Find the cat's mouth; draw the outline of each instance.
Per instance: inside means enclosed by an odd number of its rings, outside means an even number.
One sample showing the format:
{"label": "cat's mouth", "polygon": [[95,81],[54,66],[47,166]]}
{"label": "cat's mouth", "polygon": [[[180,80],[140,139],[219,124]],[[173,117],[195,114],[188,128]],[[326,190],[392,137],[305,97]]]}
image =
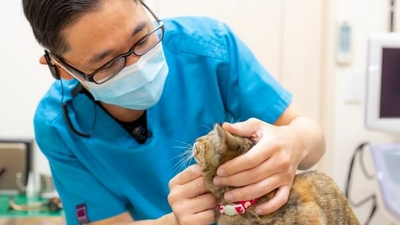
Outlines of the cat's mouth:
{"label": "cat's mouth", "polygon": [[196,163],[200,164],[202,163],[198,156],[199,152],[198,150],[198,146],[196,144],[198,143],[194,143],[192,147],[192,154],[196,162]]}

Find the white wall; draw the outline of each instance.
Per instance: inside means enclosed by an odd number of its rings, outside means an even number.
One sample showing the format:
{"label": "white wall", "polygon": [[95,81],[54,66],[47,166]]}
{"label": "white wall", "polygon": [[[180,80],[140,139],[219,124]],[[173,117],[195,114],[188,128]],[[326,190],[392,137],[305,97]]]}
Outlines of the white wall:
{"label": "white wall", "polygon": [[158,6],[161,17],[188,16],[188,15],[203,16],[209,16],[225,22],[233,29],[235,33],[239,35],[252,50],[256,56],[270,72],[274,76],[278,79],[281,79],[281,51],[283,40],[283,7],[284,1],[270,0],[254,0],[250,1],[244,0],[220,0],[216,1],[208,0],[173,0],[165,1],[159,0]]}
{"label": "white wall", "polygon": [[[348,170],[351,157],[356,147],[363,142],[394,142],[398,137],[384,133],[367,130],[364,126],[364,107],[365,101],[364,96],[365,92],[367,49],[367,39],[370,34],[378,32],[388,32],[389,24],[389,1],[375,0],[366,1],[360,0],[333,0],[332,5],[335,11],[332,21],[331,28],[334,37],[330,39],[331,48],[326,51],[330,54],[326,72],[328,77],[325,81],[325,87],[329,90],[324,92],[327,103],[324,104],[324,123],[326,130],[328,145],[328,151],[329,169],[330,173],[338,184],[344,190]],[[335,60],[336,36],[336,27],[341,21],[346,21],[351,24],[353,32],[353,60],[351,64],[345,66],[336,64]],[[376,180],[368,180],[363,174],[360,169],[360,165],[357,160],[355,167],[355,172],[352,184],[351,197],[356,203],[373,193],[378,194],[378,190]],[[384,205],[379,205],[378,211],[372,221],[371,225],[391,224],[395,224],[393,219],[389,218],[384,209]],[[363,224],[368,216],[371,204],[369,203],[362,206],[353,208]],[[374,167],[367,148],[364,157],[369,174],[374,174]],[[346,101],[347,97],[352,97],[356,101],[350,102]]]}

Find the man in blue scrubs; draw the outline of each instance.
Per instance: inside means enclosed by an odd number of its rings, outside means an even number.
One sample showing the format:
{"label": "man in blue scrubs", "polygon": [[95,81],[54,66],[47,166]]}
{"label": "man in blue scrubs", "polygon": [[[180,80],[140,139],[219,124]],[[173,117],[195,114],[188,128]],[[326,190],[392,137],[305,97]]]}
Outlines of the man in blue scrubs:
{"label": "man in blue scrubs", "polygon": [[210,224],[215,222],[215,209],[217,205],[215,198],[206,190],[199,166],[189,162],[185,163],[187,153],[196,138],[209,132],[215,123],[223,123],[224,129],[241,136],[252,136],[260,141],[246,154],[221,166],[214,180],[215,184],[239,187],[224,196],[230,202],[254,199],[278,188],[276,196],[269,202],[259,206],[256,211],[261,215],[273,212],[286,203],[296,170],[309,168],[319,160],[324,151],[324,139],[319,125],[299,112],[291,103],[291,96],[262,66],[241,40],[224,23],[208,18],[188,17],[160,20],[141,0],[23,0],[24,13],[31,25],[37,41],[47,50],[40,60],[42,64],[48,65],[55,81],[38,105],[34,120],[36,140],[41,150],[48,159],[56,187],[60,195],[68,224],[163,224]]}

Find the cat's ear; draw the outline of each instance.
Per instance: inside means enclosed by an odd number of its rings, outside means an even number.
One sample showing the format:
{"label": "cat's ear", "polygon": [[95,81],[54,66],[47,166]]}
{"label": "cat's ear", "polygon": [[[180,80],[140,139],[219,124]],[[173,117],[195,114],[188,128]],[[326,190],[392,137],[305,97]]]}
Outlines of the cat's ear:
{"label": "cat's ear", "polygon": [[215,124],[214,129],[217,135],[219,142],[220,143],[224,143],[228,145],[228,147],[230,143],[234,138],[231,134],[224,129],[218,124]]}

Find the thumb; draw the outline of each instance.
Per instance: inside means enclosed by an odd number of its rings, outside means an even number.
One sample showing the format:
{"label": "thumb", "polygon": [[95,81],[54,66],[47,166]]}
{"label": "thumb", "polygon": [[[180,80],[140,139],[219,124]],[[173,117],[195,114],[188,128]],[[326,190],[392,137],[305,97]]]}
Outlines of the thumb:
{"label": "thumb", "polygon": [[233,123],[235,124],[225,122],[225,123],[222,124],[223,129],[234,135],[245,137],[249,137],[253,135],[253,134],[257,132],[259,125],[261,121],[257,119],[252,118],[243,122]]}

